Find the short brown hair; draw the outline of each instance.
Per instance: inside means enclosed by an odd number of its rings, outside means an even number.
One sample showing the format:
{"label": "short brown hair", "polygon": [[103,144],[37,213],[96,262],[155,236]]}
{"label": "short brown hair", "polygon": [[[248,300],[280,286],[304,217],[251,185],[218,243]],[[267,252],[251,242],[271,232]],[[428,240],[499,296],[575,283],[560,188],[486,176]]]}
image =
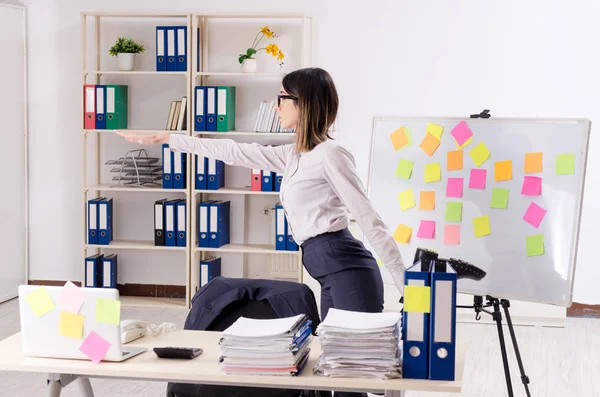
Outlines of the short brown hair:
{"label": "short brown hair", "polygon": [[288,94],[297,98],[297,105],[299,109],[299,119],[296,131],[296,150],[300,152],[310,151],[317,145],[331,138],[328,132],[337,115],[339,101],[336,88],[330,75],[327,71],[319,68],[304,68],[292,72],[283,77],[282,84],[284,89]]}

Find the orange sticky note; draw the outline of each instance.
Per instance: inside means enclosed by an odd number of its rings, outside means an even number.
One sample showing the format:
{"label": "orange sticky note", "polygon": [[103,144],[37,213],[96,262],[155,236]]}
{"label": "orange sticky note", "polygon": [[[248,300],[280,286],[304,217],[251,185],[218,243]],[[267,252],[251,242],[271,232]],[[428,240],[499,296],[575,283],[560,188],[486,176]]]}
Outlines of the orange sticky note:
{"label": "orange sticky note", "polygon": [[543,156],[542,152],[536,152],[532,153],[525,153],[525,158],[524,173],[535,173],[542,172],[542,156]]}
{"label": "orange sticky note", "polygon": [[495,182],[501,181],[512,180],[512,160],[505,160],[507,161],[495,162]]}
{"label": "orange sticky note", "polygon": [[398,242],[404,244],[405,244],[409,243],[412,233],[412,228],[402,224],[400,224],[397,228],[394,234],[394,239]]}
{"label": "orange sticky note", "polygon": [[437,139],[432,135],[428,133],[427,133],[425,137],[419,146],[428,156],[432,156],[440,145],[440,141]]}
{"label": "orange sticky note", "polygon": [[462,170],[463,168],[463,151],[461,150],[457,150],[455,151],[449,151],[447,154],[447,171]]}
{"label": "orange sticky note", "polygon": [[391,134],[390,137],[392,143],[396,151],[404,147],[409,142],[408,139],[404,126],[402,126]]}
{"label": "orange sticky note", "polygon": [[420,194],[420,204],[419,209],[422,210],[435,210],[435,191],[421,191]]}

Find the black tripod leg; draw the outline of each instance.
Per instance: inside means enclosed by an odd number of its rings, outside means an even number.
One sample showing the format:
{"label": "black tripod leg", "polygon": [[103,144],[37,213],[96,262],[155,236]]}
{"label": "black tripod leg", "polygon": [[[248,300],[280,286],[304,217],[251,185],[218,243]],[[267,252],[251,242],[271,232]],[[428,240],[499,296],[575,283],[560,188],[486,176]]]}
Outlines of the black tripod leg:
{"label": "black tripod leg", "polygon": [[502,357],[505,375],[507,385],[507,389],[509,397],[514,397],[510,375],[510,370],[509,368],[507,355],[502,325],[502,315],[500,309],[500,305],[499,300],[494,298],[493,301],[494,312],[491,314],[495,322],[496,320],[500,344]]}
{"label": "black tripod leg", "polygon": [[525,372],[517,342],[508,308],[511,306],[508,300],[502,300],[502,304],[506,318],[513,345],[515,350],[516,356],[520,371],[522,383],[523,383],[527,396],[531,397],[528,384],[530,383],[529,379]]}

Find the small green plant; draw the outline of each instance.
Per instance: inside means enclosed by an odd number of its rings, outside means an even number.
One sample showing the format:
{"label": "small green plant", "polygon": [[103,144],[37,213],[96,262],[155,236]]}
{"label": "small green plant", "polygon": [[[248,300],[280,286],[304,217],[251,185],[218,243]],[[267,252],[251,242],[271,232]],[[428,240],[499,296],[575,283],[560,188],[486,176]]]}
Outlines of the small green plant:
{"label": "small green plant", "polygon": [[114,45],[109,50],[110,55],[115,56],[119,53],[141,53],[145,51],[144,46],[130,39],[122,37],[119,37]]}

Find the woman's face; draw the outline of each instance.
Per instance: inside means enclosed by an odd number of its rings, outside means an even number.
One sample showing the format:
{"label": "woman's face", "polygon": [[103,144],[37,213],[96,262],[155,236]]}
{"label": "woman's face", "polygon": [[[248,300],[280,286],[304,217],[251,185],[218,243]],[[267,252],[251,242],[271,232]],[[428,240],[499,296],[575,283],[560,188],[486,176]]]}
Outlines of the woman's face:
{"label": "woman's face", "polygon": [[[298,123],[299,113],[296,100],[288,98],[280,98],[275,106],[275,110],[279,112],[279,116],[281,123],[281,128],[286,129],[295,129]],[[280,95],[286,96],[290,95],[281,87]]]}

